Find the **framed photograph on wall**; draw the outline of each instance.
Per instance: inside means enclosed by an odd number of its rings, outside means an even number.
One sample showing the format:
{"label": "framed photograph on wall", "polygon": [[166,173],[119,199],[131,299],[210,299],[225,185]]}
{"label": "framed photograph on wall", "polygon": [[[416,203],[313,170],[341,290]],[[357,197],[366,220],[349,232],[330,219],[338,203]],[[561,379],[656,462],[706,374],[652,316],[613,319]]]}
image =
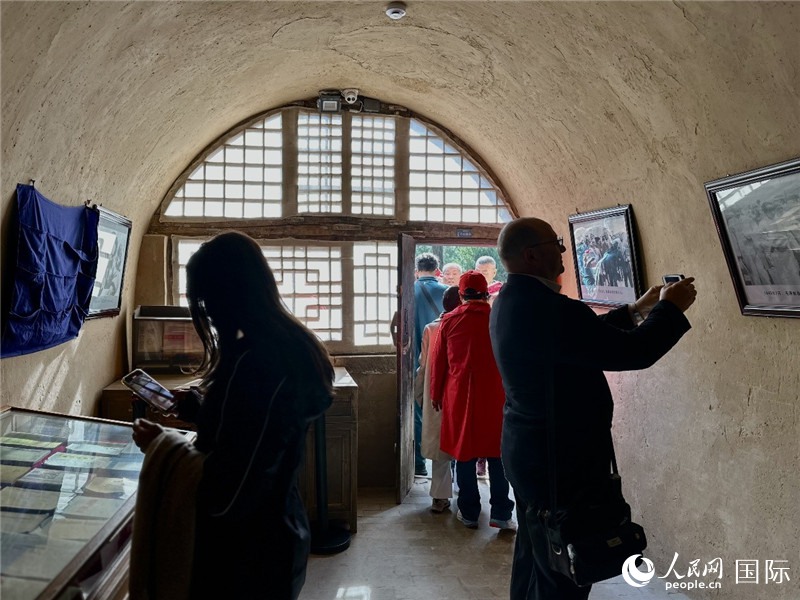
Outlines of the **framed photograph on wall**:
{"label": "framed photograph on wall", "polygon": [[740,308],[743,315],[800,317],[800,158],[706,183],[705,188]]}
{"label": "framed photograph on wall", "polygon": [[96,277],[89,308],[87,318],[94,318],[119,315],[120,310],[121,298],[131,230],[131,220],[98,206],[100,213],[98,228],[98,247],[99,253]]}
{"label": "framed photograph on wall", "polygon": [[620,205],[615,207],[569,216],[569,226],[579,298],[590,305],[614,307],[633,302],[642,294],[640,268],[634,229],[632,205]]}

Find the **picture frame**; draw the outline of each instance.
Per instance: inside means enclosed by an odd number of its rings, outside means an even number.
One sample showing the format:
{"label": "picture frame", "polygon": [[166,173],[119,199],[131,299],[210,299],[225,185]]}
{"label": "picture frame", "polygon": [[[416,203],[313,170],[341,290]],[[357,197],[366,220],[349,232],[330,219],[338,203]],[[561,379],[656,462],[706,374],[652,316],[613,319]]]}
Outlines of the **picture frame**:
{"label": "picture frame", "polygon": [[642,293],[640,263],[634,225],[632,205],[628,204],[589,212],[570,215],[568,220],[579,299],[590,305],[611,308],[634,302]]}
{"label": "picture frame", "polygon": [[785,162],[714,180],[704,184],[714,221],[720,240],[741,312],[748,316],[787,317],[800,317],[800,157]]}
{"label": "picture frame", "polygon": [[98,228],[98,261],[96,277],[89,308],[87,319],[116,316],[120,313],[122,291],[132,224],[130,220],[123,216],[101,207],[97,207],[100,213]]}

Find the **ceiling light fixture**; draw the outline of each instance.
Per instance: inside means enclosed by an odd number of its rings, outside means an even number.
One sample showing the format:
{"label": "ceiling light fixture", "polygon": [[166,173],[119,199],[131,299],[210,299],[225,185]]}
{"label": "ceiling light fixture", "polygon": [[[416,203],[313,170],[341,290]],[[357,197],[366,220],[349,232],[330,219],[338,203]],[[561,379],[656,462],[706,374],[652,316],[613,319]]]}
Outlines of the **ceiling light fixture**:
{"label": "ceiling light fixture", "polygon": [[393,20],[399,20],[403,18],[407,13],[406,8],[406,4],[403,2],[392,2],[387,5],[385,12],[388,17]]}

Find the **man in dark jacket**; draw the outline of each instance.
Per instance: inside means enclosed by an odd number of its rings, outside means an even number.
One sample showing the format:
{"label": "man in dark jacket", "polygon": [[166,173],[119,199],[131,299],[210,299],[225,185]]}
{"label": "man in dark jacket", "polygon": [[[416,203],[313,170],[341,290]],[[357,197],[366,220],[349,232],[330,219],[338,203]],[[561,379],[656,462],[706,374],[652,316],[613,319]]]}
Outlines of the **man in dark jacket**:
{"label": "man in dark jacket", "polygon": [[585,304],[560,294],[556,279],[564,271],[562,255],[566,248],[548,223],[535,218],[523,218],[505,225],[498,239],[498,252],[509,274],[491,312],[490,328],[493,349],[506,393],[501,454],[506,473],[516,495],[518,527],[511,581],[511,600],[585,600],[591,587],[579,588],[567,578],[549,569],[547,539],[538,512],[549,505],[549,480],[546,417],[548,403],[553,402],[555,410],[556,486],[559,506],[567,504],[581,488],[607,476],[610,470],[610,430],[614,403],[603,372],[648,368],[667,352],[691,326],[682,313],[694,302],[696,294],[692,277],[670,285],[652,287],[635,303],[598,316]]}

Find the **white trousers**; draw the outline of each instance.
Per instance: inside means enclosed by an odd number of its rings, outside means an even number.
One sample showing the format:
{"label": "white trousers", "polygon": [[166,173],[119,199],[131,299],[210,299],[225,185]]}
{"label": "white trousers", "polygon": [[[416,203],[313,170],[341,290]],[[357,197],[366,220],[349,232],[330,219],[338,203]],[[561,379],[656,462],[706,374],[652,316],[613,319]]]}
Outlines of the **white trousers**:
{"label": "white trousers", "polygon": [[451,467],[451,459],[445,460],[432,460],[432,470],[430,488],[430,494],[433,499],[450,499],[453,495],[453,481]]}

